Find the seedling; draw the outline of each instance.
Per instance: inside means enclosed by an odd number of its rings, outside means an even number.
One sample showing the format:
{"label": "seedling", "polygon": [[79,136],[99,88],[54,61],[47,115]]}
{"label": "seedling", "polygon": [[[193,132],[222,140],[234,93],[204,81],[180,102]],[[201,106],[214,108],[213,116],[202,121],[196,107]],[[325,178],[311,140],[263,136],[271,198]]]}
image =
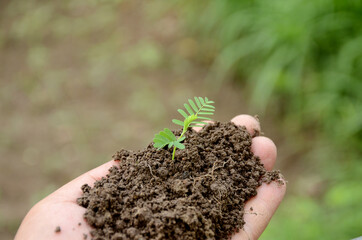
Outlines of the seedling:
{"label": "seedling", "polygon": [[[194,97],[195,103],[192,99],[188,99],[189,104],[185,103],[184,106],[189,115],[184,110],[180,109],[176,110],[184,117],[183,121],[175,119],[172,120],[172,122],[183,127],[181,135],[177,138],[171,130],[167,128],[155,135],[153,140],[154,144],[154,147],[159,149],[163,148],[167,145],[169,149],[173,146],[172,160],[174,160],[176,148],[181,149],[185,149],[185,145],[181,143],[185,138],[184,135],[189,127],[202,127],[207,124],[205,120],[212,120],[204,115],[214,115],[215,108],[212,104],[215,102],[208,100],[207,96],[206,98],[198,97]],[[198,120],[203,120],[205,121],[196,121]]]}

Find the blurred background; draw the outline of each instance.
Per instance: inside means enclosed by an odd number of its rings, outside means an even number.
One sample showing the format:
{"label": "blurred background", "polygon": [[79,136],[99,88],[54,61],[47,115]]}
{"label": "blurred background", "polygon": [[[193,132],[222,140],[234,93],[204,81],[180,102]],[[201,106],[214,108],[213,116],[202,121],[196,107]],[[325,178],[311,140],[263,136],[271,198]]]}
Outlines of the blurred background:
{"label": "blurred background", "polygon": [[246,113],[260,116],[263,132],[277,143],[279,156],[276,168],[281,169],[289,183],[286,197],[261,239],[348,239],[362,235],[362,23],[362,1],[328,0],[245,0],[203,1],[179,0],[166,1],[126,0],[75,0],[53,1],[31,0],[2,0],[0,6],[0,239],[12,239],[22,219],[33,204],[78,175],[109,160],[114,152],[121,148],[137,150],[145,147],[152,139],[154,134],[164,127],[175,128],[170,120],[177,115],[176,109],[188,98],[195,96],[206,96],[217,102],[216,120],[227,121],[237,114]]}

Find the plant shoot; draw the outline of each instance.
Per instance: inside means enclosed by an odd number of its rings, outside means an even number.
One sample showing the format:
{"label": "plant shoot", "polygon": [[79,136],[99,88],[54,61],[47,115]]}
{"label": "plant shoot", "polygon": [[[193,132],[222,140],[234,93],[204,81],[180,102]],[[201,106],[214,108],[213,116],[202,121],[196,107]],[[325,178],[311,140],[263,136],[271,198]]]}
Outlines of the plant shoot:
{"label": "plant shoot", "polygon": [[156,134],[153,140],[154,144],[154,147],[160,149],[168,146],[169,150],[173,146],[172,160],[174,160],[176,148],[181,149],[185,149],[185,145],[181,143],[185,139],[184,135],[189,127],[202,127],[207,124],[205,120],[210,120],[212,119],[206,116],[210,115],[214,115],[215,107],[213,106],[214,102],[209,100],[206,96],[205,98],[199,97],[194,97],[195,102],[191,99],[188,100],[188,103],[185,103],[184,106],[187,112],[181,109],[176,110],[184,117],[183,121],[175,119],[172,120],[172,122],[178,125],[184,127],[181,134],[178,138],[174,134],[170,129],[166,128],[162,131]]}

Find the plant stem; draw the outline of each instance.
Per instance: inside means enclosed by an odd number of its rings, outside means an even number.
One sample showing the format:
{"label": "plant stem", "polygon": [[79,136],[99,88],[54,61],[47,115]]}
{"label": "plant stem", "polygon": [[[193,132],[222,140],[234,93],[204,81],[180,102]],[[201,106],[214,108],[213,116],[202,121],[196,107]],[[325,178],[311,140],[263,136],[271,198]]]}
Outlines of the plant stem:
{"label": "plant stem", "polygon": [[[181,134],[178,138],[177,140],[178,140],[183,137],[183,136],[186,132],[188,128],[189,125],[186,126],[185,125]],[[173,149],[172,160],[174,160],[176,148],[175,145]],[[197,117],[197,115],[201,110],[204,106],[203,106],[196,112],[195,116]]]}
{"label": "plant stem", "polygon": [[172,159],[173,160],[174,160],[176,147],[174,146],[173,150]]}
{"label": "plant stem", "polygon": [[[182,136],[186,133],[187,129],[188,128],[184,129],[186,128],[184,127],[181,135],[179,136],[177,140],[180,140],[178,139],[182,138]],[[174,146],[173,150],[172,159],[173,161],[175,157],[175,155],[176,147]]]}

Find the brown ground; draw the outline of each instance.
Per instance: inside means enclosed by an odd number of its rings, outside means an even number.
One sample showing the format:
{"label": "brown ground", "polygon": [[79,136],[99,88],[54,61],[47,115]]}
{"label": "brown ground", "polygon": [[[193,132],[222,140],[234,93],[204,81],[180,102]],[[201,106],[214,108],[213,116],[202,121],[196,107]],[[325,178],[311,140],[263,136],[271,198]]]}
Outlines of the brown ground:
{"label": "brown ground", "polygon": [[[218,122],[207,126],[198,133],[190,129],[185,135],[186,139],[184,143],[187,150],[176,150],[175,161],[171,160],[171,150],[167,149],[156,150],[151,143],[146,149],[139,151],[133,151],[121,150],[114,156],[115,160],[119,160],[119,168],[112,167],[107,177],[96,182],[93,188],[88,185],[82,186],[83,196],[77,200],[80,205],[87,208],[85,215],[86,220],[94,229],[91,233],[93,239],[110,239],[114,240],[133,239],[182,239],[186,240],[203,239],[228,239],[235,230],[243,227],[244,206],[246,201],[257,194],[256,189],[264,182],[280,179],[277,171],[267,172],[258,157],[254,156],[251,150],[251,136],[244,127],[237,126],[230,122],[226,123]],[[178,131],[176,136],[182,132]]]}

